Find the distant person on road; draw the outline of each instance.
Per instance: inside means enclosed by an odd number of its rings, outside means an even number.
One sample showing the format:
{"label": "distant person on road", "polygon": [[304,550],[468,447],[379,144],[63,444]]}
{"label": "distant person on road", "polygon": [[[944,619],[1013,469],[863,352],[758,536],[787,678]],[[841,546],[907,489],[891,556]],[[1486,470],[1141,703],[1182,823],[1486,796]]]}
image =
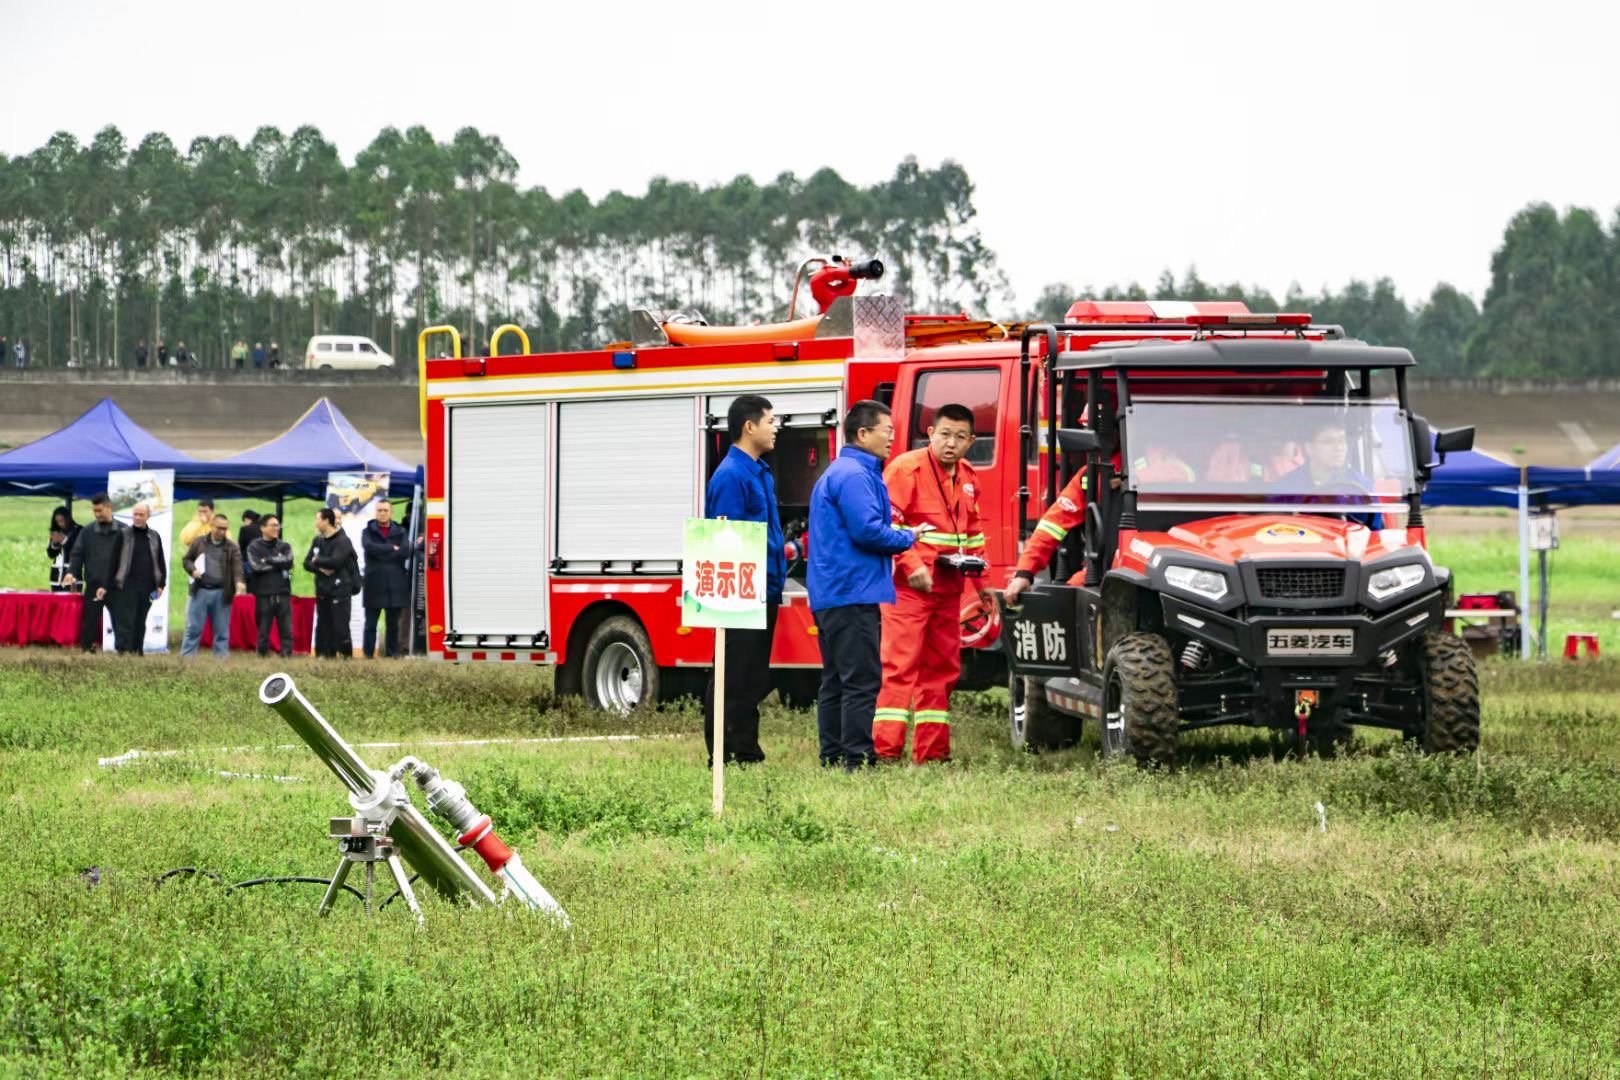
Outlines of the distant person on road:
{"label": "distant person on road", "polygon": [[111,607],[116,651],[122,654],[143,655],[147,615],[152,605],[164,595],[167,582],[167,558],[160,535],[149,527],[150,505],[142,501],[132,508],[132,523],[126,531],[114,583]]}
{"label": "distant person on road", "polygon": [[134,350],[135,367],[143,369],[147,366],[149,358],[149,351],[143,338],[137,344]]}
{"label": "distant person on road", "polygon": [[204,498],[199,501],[194,518],[183,527],[179,539],[181,548],[189,548],[198,537],[206,535],[211,528],[215,512],[213,499]]}
{"label": "distant person on road", "polygon": [[170,366],[170,351],[167,345],[164,341],[160,340],[157,344],[156,349],[156,358],[157,362],[156,366],[160,368]]}
{"label": "distant person on road", "polygon": [[817,714],[822,765],[841,765],[849,771],[877,763],[872,732],[876,702],[882,681],[880,604],[894,604],[893,556],[914,546],[916,533],[892,526],[891,500],[881,473],[895,436],[889,406],[869,400],[853,404],[843,422],[845,445],[814,486],[809,510],[810,530],[807,586],[823,667]]}
{"label": "distant person on road", "polygon": [[[707,484],[705,506],[708,517],[766,524],[764,583],[766,626],[759,630],[731,630],[726,633],[725,712],[723,719],[724,760],[742,763],[763,762],[766,756],[759,742],[759,704],[774,686],[769,657],[786,578],[783,536],[773,474],[762,456],[775,450],[779,425],[769,400],[757,394],[742,394],[731,403],[726,420],[731,447]],[[712,765],[715,681],[712,668],[704,702],[704,733]]]}
{"label": "distant person on road", "polygon": [[94,522],[81,530],[72,550],[64,583],[70,586],[79,581],[84,583],[84,592],[80,630],[80,647],[88,652],[97,651],[102,640],[103,622],[102,614],[115,584],[116,573],[124,541],[125,527],[113,518],[111,502],[106,492],[99,492],[91,498]]}
{"label": "distant person on road", "polygon": [[383,654],[390,659],[400,655],[400,626],[405,608],[410,598],[410,578],[408,567],[412,554],[407,533],[392,517],[392,502],[385,498],[378,501],[374,520],[368,523],[362,533],[362,548],[365,558],[363,606],[364,610],[363,653],[368,660],[375,656],[378,619],[386,613],[386,623]]}
{"label": "distant person on road", "polygon": [[238,338],[231,349],[231,357],[234,367],[238,370],[244,370],[248,356],[248,349],[244,340]]}
{"label": "distant person on road", "polygon": [[188,658],[197,654],[205,621],[212,623],[212,652],[216,659],[228,658],[230,616],[233,596],[245,593],[246,589],[240,550],[229,537],[229,518],[223,514],[214,514],[208,533],[193,540],[181,564],[191,580],[181,655]]}
{"label": "distant person on road", "polygon": [[265,368],[267,356],[266,351],[262,343],[256,341],[253,347],[252,354],[253,366],[255,370],[261,370]]}
{"label": "distant person on road", "polygon": [[195,362],[195,358],[182,340],[177,342],[173,358],[174,366],[179,367],[192,366]]}
{"label": "distant person on road", "polygon": [[271,625],[275,625],[279,638],[281,657],[291,657],[293,649],[290,573],[294,562],[293,550],[280,536],[280,519],[273,513],[260,518],[259,533],[245,550],[250,593],[256,597],[257,652],[260,657],[269,655]]}
{"label": "distant person on road", "polygon": [[76,591],[63,581],[68,575],[68,560],[82,527],[74,520],[69,506],[63,505],[53,510],[46,555],[52,560],[50,587],[52,592],[63,592]]}
{"label": "distant person on road", "polygon": [[268,349],[267,360],[268,366],[272,369],[278,369],[281,365],[281,356],[279,344],[272,340]]}
{"label": "distant person on road", "polygon": [[351,659],[353,653],[350,625],[352,598],[357,589],[358,562],[352,543],[339,526],[337,512],[325,506],[317,512],[315,519],[316,536],[303,562],[304,568],[316,576],[316,619],[315,652],[317,657]]}
{"label": "distant person on road", "polygon": [[263,519],[257,511],[251,509],[243,510],[241,517],[242,524],[237,537],[238,546],[245,559],[251,543],[261,535],[260,530]]}

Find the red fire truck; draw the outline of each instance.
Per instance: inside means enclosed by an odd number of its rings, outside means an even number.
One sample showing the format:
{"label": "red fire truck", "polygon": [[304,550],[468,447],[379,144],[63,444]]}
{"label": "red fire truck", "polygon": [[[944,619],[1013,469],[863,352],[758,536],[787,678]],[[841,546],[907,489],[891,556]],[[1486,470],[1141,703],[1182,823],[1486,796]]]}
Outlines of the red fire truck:
{"label": "red fire truck", "polygon": [[[700,692],[713,660],[713,632],[681,626],[679,603],[683,519],[704,514],[705,480],[727,451],[725,420],[730,402],[743,392],[767,395],[782,426],[772,464],[789,548],[789,580],[771,654],[779,688],[788,701],[813,700],[821,662],[806,592],[802,539],[812,486],[841,447],[840,422],[848,404],[870,397],[892,405],[897,433],[895,452],[922,446],[936,407],[954,401],[973,409],[977,441],[969,455],[982,481],[993,586],[1003,585],[1024,534],[1048,501],[1049,473],[1035,432],[1046,395],[1037,389],[1021,402],[1020,386],[1042,387],[1042,349],[1036,349],[1033,372],[1021,373],[1020,327],[951,316],[910,315],[888,295],[857,295],[846,263],[823,265],[811,290],[826,307],[821,315],[766,326],[710,327],[693,311],[634,311],[631,340],[584,352],[541,354],[518,355],[421,360],[422,425],[426,443],[426,568],[428,652],[435,658],[459,662],[500,661],[556,665],[559,690],[611,710]],[[1079,302],[1070,309],[1067,322],[1096,325],[1064,340],[1070,350],[1102,341],[1191,336],[1190,317],[1246,314],[1241,303]],[[976,599],[964,610],[964,686],[986,686],[1005,677],[996,614],[977,608]]]}

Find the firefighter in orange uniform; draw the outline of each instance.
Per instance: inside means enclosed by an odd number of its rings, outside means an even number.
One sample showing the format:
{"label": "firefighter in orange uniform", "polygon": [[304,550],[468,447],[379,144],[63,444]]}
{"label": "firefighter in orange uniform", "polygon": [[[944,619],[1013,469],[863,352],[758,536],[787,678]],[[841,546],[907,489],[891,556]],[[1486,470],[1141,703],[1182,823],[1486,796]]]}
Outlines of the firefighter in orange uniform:
{"label": "firefighter in orange uniform", "polygon": [[978,500],[980,490],[976,471],[964,459],[974,440],[972,411],[963,405],[941,405],[928,432],[930,445],[898,455],[883,472],[897,525],[932,527],[918,535],[916,546],[896,557],[896,603],[882,609],[882,683],[873,724],[874,749],[880,760],[898,760],[903,754],[908,722],[914,720],[913,759],[916,763],[949,759],[949,695],[960,675],[961,612],[964,589],[973,588],[988,567]]}
{"label": "firefighter in orange uniform", "polygon": [[[1083,524],[1088,470],[1081,468],[1069,479],[1056,500],[1042,516],[1021,551],[1015,569],[1003,593],[1006,605],[1016,607],[1020,594],[1033,584],[1035,575],[1045,569],[1069,532]],[[1080,584],[1083,580],[1083,568],[1069,579],[1069,584]]]}

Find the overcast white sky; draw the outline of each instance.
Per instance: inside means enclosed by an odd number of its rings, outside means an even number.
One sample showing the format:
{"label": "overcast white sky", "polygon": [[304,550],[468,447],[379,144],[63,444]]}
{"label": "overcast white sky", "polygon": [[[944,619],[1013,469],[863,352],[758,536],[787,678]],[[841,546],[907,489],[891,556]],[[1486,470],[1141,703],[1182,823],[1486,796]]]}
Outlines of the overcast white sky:
{"label": "overcast white sky", "polygon": [[112,122],[133,142],[152,129],[169,133],[182,148],[198,133],[249,137],[259,125],[315,123],[349,159],[385,125],[425,124],[443,139],[465,124],[500,135],[522,165],[522,181],[558,190],[639,192],[654,174],[711,183],[745,171],[760,179],[831,165],[855,183],[884,179],[904,155],[962,161],[977,186],[978,225],[1025,304],[1049,281],[1104,285],[1197,266],[1206,279],[1313,288],[1389,274],[1411,299],[1445,279],[1481,298],[1492,252],[1510,215],[1532,200],[1592,207],[1610,222],[1620,201],[1620,3],[1529,3],[1024,3],[708,4],[393,2],[0,2],[0,151],[24,154],[64,128],[85,139]]}

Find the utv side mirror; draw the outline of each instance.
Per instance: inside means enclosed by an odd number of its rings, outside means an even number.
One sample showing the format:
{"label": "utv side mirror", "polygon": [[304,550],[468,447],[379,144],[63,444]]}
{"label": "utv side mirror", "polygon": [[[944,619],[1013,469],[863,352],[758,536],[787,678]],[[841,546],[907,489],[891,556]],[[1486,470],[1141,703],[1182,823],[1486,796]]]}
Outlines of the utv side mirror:
{"label": "utv side mirror", "polygon": [[1064,428],[1057,432],[1058,445],[1063,451],[1073,453],[1086,453],[1100,449],[1100,442],[1096,432],[1090,429]]}
{"label": "utv side mirror", "polygon": [[1470,451],[1474,443],[1475,430],[1472,426],[1439,431],[1435,438],[1435,449],[1442,455],[1452,452]]}
{"label": "utv side mirror", "polygon": [[1413,446],[1417,465],[1420,470],[1431,468],[1434,464],[1433,432],[1426,418],[1414,414],[1410,419]]}

